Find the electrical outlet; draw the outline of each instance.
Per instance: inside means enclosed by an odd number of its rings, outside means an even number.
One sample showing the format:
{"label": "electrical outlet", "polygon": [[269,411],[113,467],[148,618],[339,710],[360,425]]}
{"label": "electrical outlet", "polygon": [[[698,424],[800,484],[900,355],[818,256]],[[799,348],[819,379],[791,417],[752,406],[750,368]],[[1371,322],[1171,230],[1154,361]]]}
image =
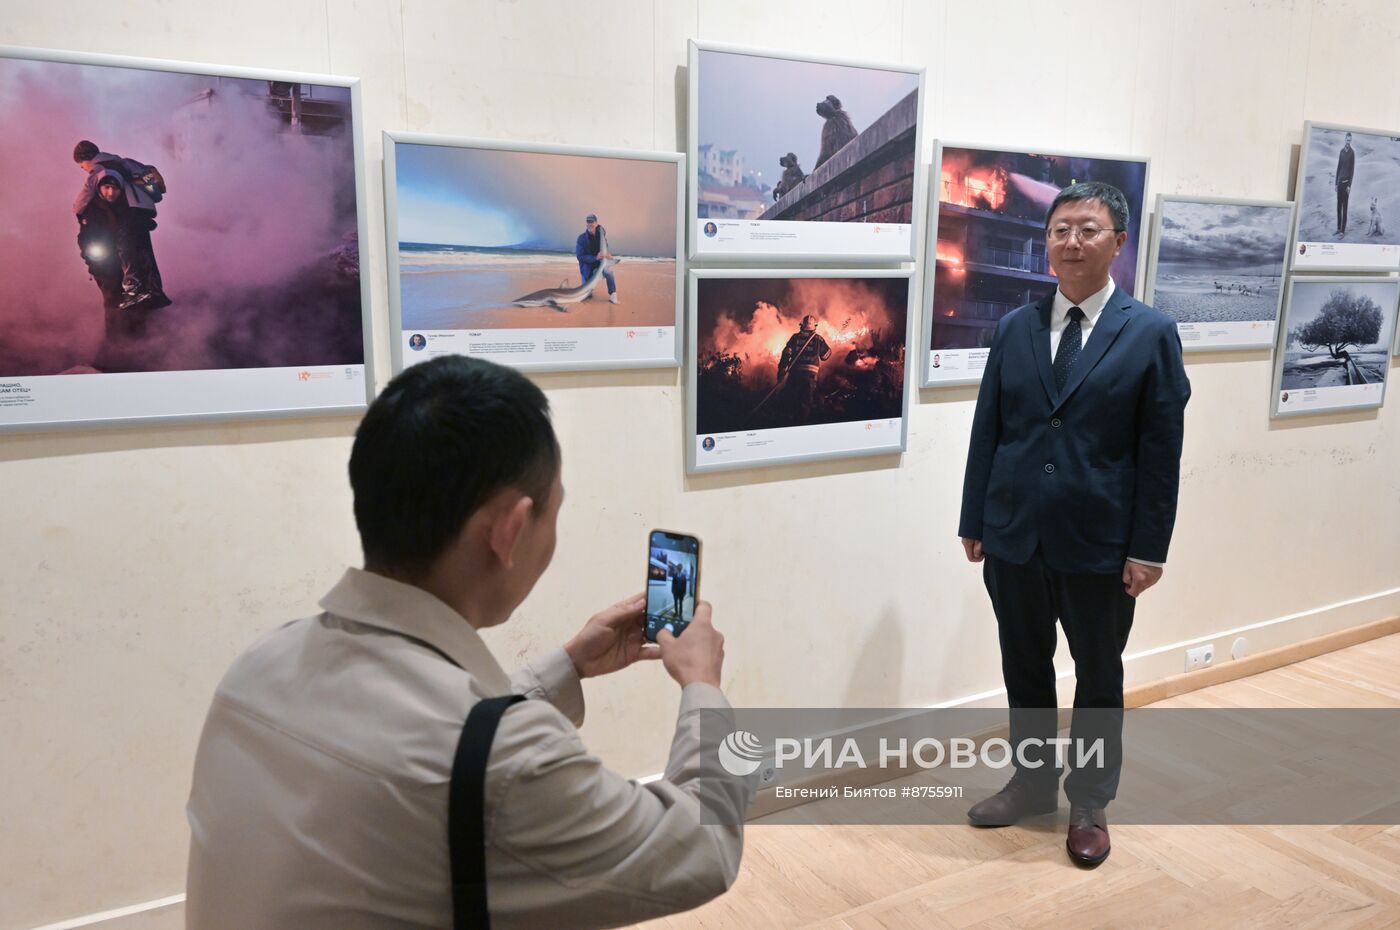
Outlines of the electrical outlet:
{"label": "electrical outlet", "polygon": [[1187,672],[1210,666],[1213,662],[1215,655],[1214,643],[1200,646],[1187,650],[1185,668]]}
{"label": "electrical outlet", "polygon": [[776,778],[776,769],[771,764],[763,767],[760,773],[760,785],[766,785],[771,784]]}

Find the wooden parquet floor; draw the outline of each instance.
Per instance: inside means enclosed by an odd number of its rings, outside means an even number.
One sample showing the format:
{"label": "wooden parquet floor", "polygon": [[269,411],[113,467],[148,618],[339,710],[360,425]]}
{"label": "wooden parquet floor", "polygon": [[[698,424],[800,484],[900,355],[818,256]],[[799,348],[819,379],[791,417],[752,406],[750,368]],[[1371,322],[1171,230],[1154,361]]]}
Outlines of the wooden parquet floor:
{"label": "wooden parquet floor", "polygon": [[[759,825],[749,827],[741,875],[728,895],[697,910],[640,925],[648,930],[767,930],[771,928],[820,928],[824,930],[1071,930],[1226,930],[1298,928],[1321,930],[1400,930],[1400,826],[1112,826],[1113,855],[1096,870],[1081,870],[1066,858],[1062,828],[1040,826],[985,830],[962,826],[869,826]],[[1400,637],[1399,633],[1260,674],[1174,697],[1153,707],[1400,707]]]}

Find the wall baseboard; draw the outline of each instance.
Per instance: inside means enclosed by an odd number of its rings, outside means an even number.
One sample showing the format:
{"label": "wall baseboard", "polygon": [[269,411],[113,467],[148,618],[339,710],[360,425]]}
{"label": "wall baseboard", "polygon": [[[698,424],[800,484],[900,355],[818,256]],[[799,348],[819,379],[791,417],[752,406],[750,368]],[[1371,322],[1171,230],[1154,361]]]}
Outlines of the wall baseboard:
{"label": "wall baseboard", "polygon": [[[1165,684],[1187,691],[1298,661],[1397,631],[1400,620],[1400,588],[1394,588],[1254,623],[1248,623],[1124,656],[1126,688],[1125,701],[1142,689],[1146,703],[1170,697]],[[1210,668],[1184,673],[1185,652],[1188,648],[1214,642],[1218,662]],[[1229,658],[1232,641],[1238,636],[1248,636],[1252,654],[1236,661]],[[1185,685],[1188,675],[1205,675],[1193,686]],[[1072,678],[1072,668],[1058,675],[1062,682]]]}
{"label": "wall baseboard", "polygon": [[145,913],[181,904],[186,900],[186,895],[181,893],[156,900],[95,913],[37,927],[32,930],[73,930],[123,918],[141,913]]}
{"label": "wall baseboard", "polygon": [[1125,690],[1124,698],[1125,708],[1140,707],[1193,691],[1293,664],[1318,656],[1400,632],[1400,616],[1394,616],[1358,626],[1342,629],[1221,664],[1172,676]]}

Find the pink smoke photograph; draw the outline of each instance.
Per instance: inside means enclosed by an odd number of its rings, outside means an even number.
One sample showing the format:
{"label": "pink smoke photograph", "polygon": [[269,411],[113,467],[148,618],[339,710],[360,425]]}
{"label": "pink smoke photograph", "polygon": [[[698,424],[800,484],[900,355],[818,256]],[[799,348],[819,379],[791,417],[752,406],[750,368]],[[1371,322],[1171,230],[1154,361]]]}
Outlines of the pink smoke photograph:
{"label": "pink smoke photograph", "polygon": [[364,363],[352,98],[350,87],[57,61],[0,57],[0,159],[8,178],[0,187],[0,377],[354,365]]}

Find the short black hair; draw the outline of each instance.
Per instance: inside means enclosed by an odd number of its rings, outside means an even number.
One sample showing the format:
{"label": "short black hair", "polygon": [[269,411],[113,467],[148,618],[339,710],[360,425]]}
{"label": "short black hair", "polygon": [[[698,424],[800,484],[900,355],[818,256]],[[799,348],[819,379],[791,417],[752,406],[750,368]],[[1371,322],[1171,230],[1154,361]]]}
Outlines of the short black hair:
{"label": "short black hair", "polygon": [[1089,181],[1075,183],[1061,190],[1054,199],[1045,217],[1045,227],[1048,232],[1053,214],[1062,204],[1087,200],[1099,201],[1107,207],[1113,220],[1115,232],[1127,231],[1130,220],[1130,211],[1126,197],[1119,188],[1105,182]]}
{"label": "short black hair", "polygon": [[87,140],[83,140],[76,144],[73,153],[73,158],[75,163],[80,163],[94,158],[100,151],[96,144]]}
{"label": "short black hair", "polygon": [[536,513],[544,508],[560,465],[560,454],[544,393],[518,371],[481,359],[449,354],[411,367],[392,380],[369,408],[356,433],[349,464],[355,516],[367,567],[411,574],[425,572],[448,547],[475,511],[500,490],[514,486],[535,500]]}

